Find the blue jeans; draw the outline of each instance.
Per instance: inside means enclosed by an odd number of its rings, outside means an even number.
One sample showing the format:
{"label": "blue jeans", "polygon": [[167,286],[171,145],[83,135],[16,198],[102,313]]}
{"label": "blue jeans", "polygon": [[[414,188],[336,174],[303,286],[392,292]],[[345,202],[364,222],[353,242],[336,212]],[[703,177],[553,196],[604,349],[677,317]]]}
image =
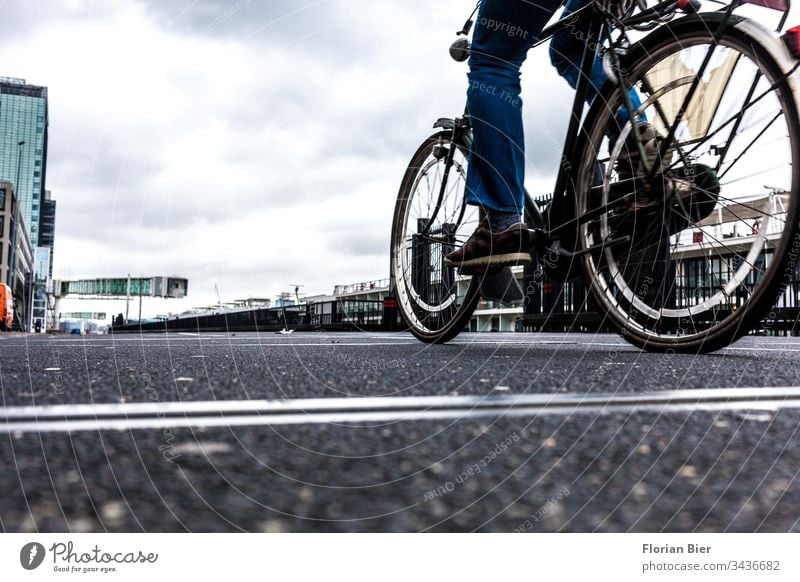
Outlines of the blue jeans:
{"label": "blue jeans", "polygon": [[[561,4],[561,0],[482,0],[472,41],[467,99],[467,108],[474,131],[466,184],[466,198],[468,203],[499,212],[521,213],[524,205],[524,179],[525,157],[520,78],[520,67],[548,21]],[[587,39],[591,14],[571,21],[569,28],[554,37],[551,43],[551,60],[558,72],[575,88],[580,75],[579,66],[586,44],[600,39]],[[591,102],[607,79],[599,58],[593,66],[587,100]],[[569,0],[563,15],[569,15],[589,0]],[[635,107],[639,104],[638,96],[632,91]]]}

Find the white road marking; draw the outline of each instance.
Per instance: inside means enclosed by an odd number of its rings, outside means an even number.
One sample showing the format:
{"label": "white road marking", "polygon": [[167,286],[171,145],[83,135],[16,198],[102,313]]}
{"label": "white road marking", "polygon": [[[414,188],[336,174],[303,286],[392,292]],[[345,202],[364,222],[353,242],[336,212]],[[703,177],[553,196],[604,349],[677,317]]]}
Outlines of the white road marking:
{"label": "white road marking", "polygon": [[[134,343],[146,346],[194,344],[200,343],[210,348],[225,346],[248,347],[300,347],[371,346],[424,345],[411,336],[369,335],[357,334],[342,342],[343,335],[298,334],[297,341],[275,338],[272,333],[242,332],[242,336],[186,332],[179,332],[173,336],[150,334],[131,337],[113,337],[104,336],[92,338],[83,337],[76,341],[71,338],[60,340],[55,345],[50,339],[41,342],[66,348],[81,348],[114,349],[117,344],[126,345]],[[570,345],[592,347],[637,348],[623,341],[595,341],[606,337],[593,335],[589,337],[556,335],[531,335],[524,338],[510,335],[492,340],[477,336],[473,338],[463,336],[447,344],[456,346],[491,345],[510,347],[534,347],[544,345]],[[752,341],[755,345],[736,345],[724,348],[720,351],[784,352],[789,353],[800,352],[800,341],[765,340],[748,337],[744,341]],[[7,347],[30,347],[30,341],[14,343],[15,338],[3,336]]]}
{"label": "white road marking", "polygon": [[[253,343],[229,342],[207,343],[205,347],[270,347],[274,346],[279,347],[291,346],[296,347],[328,347],[351,346],[397,346],[399,342],[302,342],[268,341],[270,342]],[[496,345],[534,347],[541,345],[581,345],[574,341],[559,341],[548,340],[544,341],[485,341],[451,342],[446,345],[468,346],[473,345]],[[90,344],[66,343],[61,347],[92,348],[113,348],[115,347],[101,344]],[[582,344],[595,346],[600,345],[623,346],[634,348],[628,344]],[[171,340],[171,344],[186,343],[179,340]],[[419,343],[420,348],[427,344]]]}
{"label": "white road marking", "polygon": [[[235,342],[231,343],[225,342],[207,342],[202,345],[207,348],[222,347],[254,347],[289,346],[308,347],[312,346],[321,347],[352,346],[397,346],[399,342],[369,342],[349,343],[339,342],[335,343],[329,342],[318,343],[298,342],[289,342],[284,341],[280,342],[246,343]],[[65,342],[58,345],[59,348],[106,349],[115,349],[116,346],[105,344],[89,344]],[[192,346],[196,346],[197,342],[192,342],[177,340],[173,340],[169,342],[171,345],[180,344],[186,344]],[[29,347],[24,344],[10,345],[10,347]],[[169,345],[159,344],[166,348],[170,347]],[[147,342],[140,342],[147,346]]]}
{"label": "white road marking", "polygon": [[769,351],[792,352],[799,352],[800,349],[789,349],[781,347],[727,347],[722,350],[729,351]]}
{"label": "white road marking", "polygon": [[99,430],[153,429],[171,427],[210,427],[380,422],[511,416],[568,415],[579,413],[611,413],[746,410],[774,411],[800,408],[800,387],[779,388],[729,388],[667,391],[654,394],[538,394],[445,397],[439,396],[413,397],[319,398],[308,399],[99,404],[28,406],[0,408],[0,433]]}

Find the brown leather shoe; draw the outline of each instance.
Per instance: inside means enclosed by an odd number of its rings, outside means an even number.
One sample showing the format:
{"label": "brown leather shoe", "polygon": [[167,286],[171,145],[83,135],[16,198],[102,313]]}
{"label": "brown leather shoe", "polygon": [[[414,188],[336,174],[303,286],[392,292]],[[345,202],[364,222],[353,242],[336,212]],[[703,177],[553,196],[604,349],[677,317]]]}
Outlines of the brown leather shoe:
{"label": "brown leather shoe", "polygon": [[491,267],[526,265],[531,262],[531,256],[529,250],[529,240],[527,226],[520,222],[499,233],[492,233],[487,223],[483,220],[462,247],[446,255],[445,260],[445,265],[458,268],[462,274],[472,274],[484,271]]}

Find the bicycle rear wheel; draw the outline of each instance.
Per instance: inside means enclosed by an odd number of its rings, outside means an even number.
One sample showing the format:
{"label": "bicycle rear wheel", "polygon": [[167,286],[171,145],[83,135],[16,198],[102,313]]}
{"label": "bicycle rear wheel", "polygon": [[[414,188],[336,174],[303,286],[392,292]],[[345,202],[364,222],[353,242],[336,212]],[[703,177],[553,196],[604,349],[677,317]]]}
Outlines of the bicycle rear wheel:
{"label": "bicycle rear wheel", "polygon": [[[625,66],[628,82],[641,93],[643,105],[639,111],[664,138],[711,46],[715,46],[711,60],[664,159],[647,160],[659,166],[655,179],[642,181],[643,163],[635,161],[640,150],[627,152],[631,134],[644,118],[614,127],[623,97],[618,87],[605,87],[587,121],[576,189],[577,216],[593,212],[601,216],[584,222],[578,231],[582,248],[629,236],[628,243],[610,246],[584,257],[584,271],[598,304],[607,319],[629,342],[651,351],[708,352],[724,347],[748,332],[784,298],[785,282],[794,279],[800,242],[798,235],[798,190],[800,186],[800,146],[796,80],[786,75],[793,65],[785,51],[761,27],[743,19],[734,19],[715,44],[713,34],[719,29],[721,14],[685,18],[652,34],[633,49]],[[605,168],[602,184],[593,183],[597,166]]]}
{"label": "bicycle rear wheel", "polygon": [[[459,276],[455,269],[444,264],[445,255],[464,243],[477,226],[479,219],[479,208],[466,204],[464,195],[469,147],[467,143],[453,145],[451,132],[443,131],[428,138],[415,153],[405,173],[396,202],[391,239],[391,281],[399,311],[406,326],[421,342],[442,343],[450,340],[466,327],[479,300],[479,277]],[[446,172],[446,161],[451,148],[455,148],[451,168]]]}

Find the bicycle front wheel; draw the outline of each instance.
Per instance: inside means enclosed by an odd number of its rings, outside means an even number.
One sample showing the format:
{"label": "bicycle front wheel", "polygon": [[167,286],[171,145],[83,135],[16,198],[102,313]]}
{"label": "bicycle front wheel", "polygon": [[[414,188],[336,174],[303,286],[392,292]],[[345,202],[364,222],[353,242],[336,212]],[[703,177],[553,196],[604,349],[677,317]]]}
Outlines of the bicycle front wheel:
{"label": "bicycle front wheel", "polygon": [[[600,309],[629,342],[651,351],[708,352],[724,347],[748,332],[776,306],[782,305],[786,282],[794,280],[800,244],[798,237],[798,200],[800,151],[796,80],[789,74],[794,66],[785,50],[761,26],[735,17],[716,41],[722,14],[708,14],[684,18],[651,34],[633,49],[625,66],[627,81],[639,91],[643,105],[628,122],[619,124],[623,95],[618,87],[605,87],[588,118],[575,193],[578,216],[588,217],[579,228],[579,242],[584,248],[606,244],[602,251],[584,256],[584,271]],[[664,158],[650,157],[644,148],[629,153],[632,131],[640,131],[645,120],[650,124],[650,152],[665,152]],[[661,142],[668,134],[704,62],[709,62],[670,144],[661,149]],[[655,178],[641,178],[655,164]],[[598,167],[603,169],[603,181],[596,179]]]}
{"label": "bicycle front wheel", "polygon": [[[459,276],[454,268],[446,266],[444,260],[445,255],[464,243],[477,226],[479,219],[479,208],[466,204],[464,195],[468,155],[468,143],[453,144],[451,132],[443,131],[428,138],[415,153],[404,176],[396,203],[391,239],[391,281],[400,314],[408,329],[420,340],[429,343],[442,343],[450,340],[466,327],[480,298],[478,277]],[[447,160],[452,153],[452,161],[448,170]]]}

